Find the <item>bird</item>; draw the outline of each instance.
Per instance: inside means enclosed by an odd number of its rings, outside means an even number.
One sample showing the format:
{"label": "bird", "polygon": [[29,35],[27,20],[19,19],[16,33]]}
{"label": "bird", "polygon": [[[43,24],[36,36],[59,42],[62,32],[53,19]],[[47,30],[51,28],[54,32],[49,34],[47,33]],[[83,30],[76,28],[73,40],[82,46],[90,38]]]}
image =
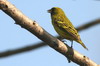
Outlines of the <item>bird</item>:
{"label": "bird", "polygon": [[82,45],[84,48],[88,50],[88,49],[82,41],[79,34],[78,33],[78,32],[75,28],[71,22],[66,16],[64,12],[61,8],[57,7],[54,7],[48,10],[48,12],[49,14],[50,12],[52,24],[55,30],[59,35],[65,39],[72,41],[71,42],[71,48],[73,45],[73,41],[75,41]]}

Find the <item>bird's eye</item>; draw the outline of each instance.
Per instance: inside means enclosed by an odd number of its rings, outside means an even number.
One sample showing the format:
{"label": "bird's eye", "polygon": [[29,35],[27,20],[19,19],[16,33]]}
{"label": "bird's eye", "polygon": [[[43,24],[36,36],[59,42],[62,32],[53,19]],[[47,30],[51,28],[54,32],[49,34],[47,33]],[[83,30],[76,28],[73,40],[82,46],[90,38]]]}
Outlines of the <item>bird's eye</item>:
{"label": "bird's eye", "polygon": [[56,8],[52,8],[52,11],[56,10],[54,9]]}

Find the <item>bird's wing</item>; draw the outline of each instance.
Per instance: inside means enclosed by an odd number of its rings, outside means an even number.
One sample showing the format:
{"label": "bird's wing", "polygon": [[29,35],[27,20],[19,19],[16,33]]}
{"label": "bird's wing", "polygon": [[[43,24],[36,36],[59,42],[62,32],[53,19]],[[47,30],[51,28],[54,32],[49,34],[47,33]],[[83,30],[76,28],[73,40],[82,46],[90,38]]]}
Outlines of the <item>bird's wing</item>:
{"label": "bird's wing", "polygon": [[[79,40],[79,38],[80,40],[79,35],[77,31],[74,27],[69,21],[68,25],[66,22],[61,21],[57,21],[57,23],[56,23],[59,28],[60,29],[64,31],[65,32],[69,33],[69,35],[71,35],[74,39]],[[69,23],[70,23],[70,24],[69,25]]]}

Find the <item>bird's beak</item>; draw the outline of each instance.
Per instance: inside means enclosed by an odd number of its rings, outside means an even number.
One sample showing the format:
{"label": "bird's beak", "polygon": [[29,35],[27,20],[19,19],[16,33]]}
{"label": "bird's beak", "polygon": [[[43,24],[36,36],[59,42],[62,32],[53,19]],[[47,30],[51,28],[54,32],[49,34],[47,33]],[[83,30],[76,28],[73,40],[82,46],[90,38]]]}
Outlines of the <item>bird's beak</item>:
{"label": "bird's beak", "polygon": [[46,12],[51,13],[51,9],[50,9]]}

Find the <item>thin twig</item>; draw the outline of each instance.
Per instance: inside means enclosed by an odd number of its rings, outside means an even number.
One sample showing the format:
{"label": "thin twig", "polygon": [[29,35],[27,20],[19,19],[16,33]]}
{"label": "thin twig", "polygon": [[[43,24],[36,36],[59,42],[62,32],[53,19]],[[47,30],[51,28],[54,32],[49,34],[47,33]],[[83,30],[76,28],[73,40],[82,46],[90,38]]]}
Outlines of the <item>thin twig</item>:
{"label": "thin twig", "polygon": [[94,20],[85,24],[80,26],[77,28],[75,28],[79,31],[83,31],[82,30],[90,28],[92,26],[96,26],[94,25],[100,24],[100,19],[95,19],[97,20]]}
{"label": "thin twig", "polygon": [[0,53],[0,58],[2,58],[7,57],[12,55],[17,54],[24,52],[30,51],[31,50],[35,50],[41,47],[43,47],[48,46],[42,42],[43,43],[40,43],[33,45],[28,46],[19,48],[17,49],[10,50],[3,52]]}

